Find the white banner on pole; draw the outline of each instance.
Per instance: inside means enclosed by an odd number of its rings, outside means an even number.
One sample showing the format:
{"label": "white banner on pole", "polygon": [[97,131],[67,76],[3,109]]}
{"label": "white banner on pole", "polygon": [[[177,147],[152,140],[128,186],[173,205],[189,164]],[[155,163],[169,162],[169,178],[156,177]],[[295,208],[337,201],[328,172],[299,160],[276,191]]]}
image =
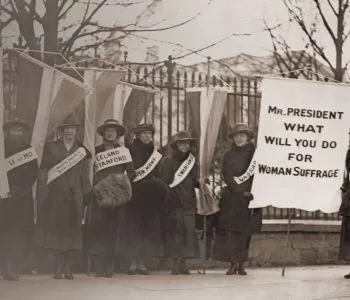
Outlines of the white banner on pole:
{"label": "white banner on pole", "polygon": [[257,162],[252,189],[255,199],[250,203],[250,207],[262,207],[270,205],[282,208],[296,208],[311,211],[320,210],[326,213],[337,211],[341,201],[339,189],[341,185],[345,166],[345,157],[349,142],[350,112],[350,86],[345,84],[338,84],[299,80],[264,78],[262,84],[262,95],[257,149],[254,158]]}

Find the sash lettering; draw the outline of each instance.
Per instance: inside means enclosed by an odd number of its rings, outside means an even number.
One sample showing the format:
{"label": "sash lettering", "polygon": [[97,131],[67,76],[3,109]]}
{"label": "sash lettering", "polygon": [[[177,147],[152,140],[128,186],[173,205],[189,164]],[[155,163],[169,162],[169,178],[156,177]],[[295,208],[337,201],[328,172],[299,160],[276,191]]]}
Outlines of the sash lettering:
{"label": "sash lettering", "polygon": [[194,157],[191,153],[188,158],[183,162],[175,173],[174,176],[173,180],[171,184],[169,184],[169,187],[172,188],[180,184],[188,175],[192,169],[195,163],[195,155]]}
{"label": "sash lettering", "polygon": [[253,158],[250,164],[245,172],[245,173],[240,176],[236,177],[235,176],[233,177],[234,181],[238,184],[240,184],[244,182],[250,178],[254,173],[256,166],[256,160]]}
{"label": "sash lettering", "polygon": [[30,162],[31,161],[37,159],[37,155],[34,149],[32,147],[17,153],[7,158],[6,161],[7,162],[6,169],[7,172],[13,169]]}
{"label": "sash lettering", "polygon": [[67,157],[62,161],[54,166],[48,171],[48,174],[47,185],[58,177],[66,172],[73,167],[83,159],[87,154],[87,153],[84,147],[79,147],[76,151]]}
{"label": "sash lettering", "polygon": [[135,170],[136,174],[136,176],[133,181],[134,182],[140,181],[142,179],[148,176],[154,169],[159,162],[161,160],[162,156],[157,150],[154,150],[154,151],[150,157],[144,165],[139,168]]}
{"label": "sash lettering", "polygon": [[130,153],[128,149],[125,147],[120,146],[122,147],[119,147],[104,151],[96,154],[95,157],[95,172],[97,172],[110,167],[131,162],[132,162],[132,158]]}

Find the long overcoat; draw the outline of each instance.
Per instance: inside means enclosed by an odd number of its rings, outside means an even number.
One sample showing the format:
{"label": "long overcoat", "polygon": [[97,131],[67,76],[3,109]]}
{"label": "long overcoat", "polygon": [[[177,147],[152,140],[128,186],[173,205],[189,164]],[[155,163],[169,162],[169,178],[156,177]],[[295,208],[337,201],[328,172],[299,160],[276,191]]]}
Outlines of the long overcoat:
{"label": "long overcoat", "polygon": [[[196,207],[197,203],[196,198],[195,188],[199,188],[199,183],[197,179],[196,166],[194,166],[191,171],[183,181],[178,185],[172,188],[169,188],[169,194],[167,202],[167,209],[164,220],[165,242],[165,248],[166,256],[171,257],[193,258],[198,256],[198,244],[195,229],[195,221]],[[161,176],[165,183],[169,185],[173,180],[175,173],[181,165],[188,157],[190,153],[183,154],[173,148],[170,154],[163,159],[161,169]]]}
{"label": "long overcoat", "polygon": [[341,233],[340,242],[340,246],[339,259],[343,260],[350,261],[350,184],[349,180],[350,164],[350,149],[348,149],[346,156],[346,160],[345,164],[346,170],[346,175],[344,178],[343,184],[341,188],[342,192],[342,202],[339,211],[339,213],[342,217]]}
{"label": "long overcoat", "polygon": [[[88,218],[86,249],[91,255],[99,255],[104,254],[116,248],[116,244],[120,242],[120,229],[125,218],[126,209],[125,205],[113,209],[100,207],[95,197],[89,207]],[[135,170],[132,162],[109,167],[99,171],[94,174],[94,186],[96,184],[111,174],[123,174],[126,172],[131,182],[135,175]],[[106,149],[102,143],[95,148],[95,153],[97,154],[105,151]],[[113,148],[121,147],[116,143]]]}
{"label": "long overcoat", "polygon": [[[34,236],[34,209],[32,191],[32,187],[37,178],[38,172],[38,161],[35,159],[11,170],[7,172],[8,177],[10,192],[12,196],[10,198],[0,199],[0,249],[2,258],[8,258],[9,255],[16,259],[20,259],[24,252],[27,246],[33,242]],[[7,158],[31,147],[30,145],[19,145],[7,138],[5,141],[5,157]]]}
{"label": "long overcoat", "polygon": [[[84,201],[84,195],[90,193],[91,189],[91,185],[89,179],[89,167],[88,163],[90,156],[89,152],[87,155],[75,165],[52,181],[47,186],[47,194],[43,191],[41,197],[39,194],[40,207],[37,234],[38,245],[47,249],[69,251],[82,249],[82,230],[81,226],[83,217]],[[77,140],[69,152],[61,139],[52,143],[48,144],[44,150],[41,167],[45,175],[53,167],[75,152],[81,145]],[[45,185],[47,176],[43,176],[42,180],[45,181],[38,184]]]}
{"label": "long overcoat", "polygon": [[247,259],[249,244],[252,233],[260,229],[262,220],[261,213],[261,209],[249,210],[249,200],[243,197],[243,192],[250,192],[252,183],[252,177],[240,184],[238,184],[234,181],[234,177],[243,175],[249,166],[255,150],[254,144],[250,143],[242,147],[238,147],[233,143],[231,149],[225,153],[222,163],[222,171],[223,179],[227,186],[223,189],[220,201],[220,212],[218,220],[216,240],[214,250],[213,258],[218,260],[229,261],[243,261]]}
{"label": "long overcoat", "polygon": [[[126,206],[126,218],[123,227],[123,243],[125,247],[123,251],[128,258],[136,258],[159,257],[164,256],[164,249],[162,227],[161,219],[164,207],[168,189],[165,183],[160,178],[159,168],[160,162],[145,178],[133,183],[133,193],[132,200]],[[136,138],[131,145],[130,149],[135,169],[142,167],[149,159],[155,149],[153,143],[148,144],[144,144],[140,139]]]}

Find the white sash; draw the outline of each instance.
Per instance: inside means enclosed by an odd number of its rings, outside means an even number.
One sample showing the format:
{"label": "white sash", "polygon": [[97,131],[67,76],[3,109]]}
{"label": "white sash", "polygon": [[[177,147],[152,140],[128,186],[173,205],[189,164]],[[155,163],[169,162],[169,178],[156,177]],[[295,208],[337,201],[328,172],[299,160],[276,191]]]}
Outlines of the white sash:
{"label": "white sash", "polygon": [[95,172],[96,172],[100,171],[109,167],[116,166],[118,165],[127,163],[132,162],[132,158],[130,153],[128,149],[126,147],[120,146],[122,147],[119,147],[104,151],[96,154],[95,157]]}
{"label": "white sash", "polygon": [[144,165],[139,168],[135,170],[136,174],[136,176],[133,181],[134,182],[135,182],[139,181],[147,176],[152,172],[159,162],[161,160],[162,156],[157,150],[154,150],[154,151],[150,157]]}
{"label": "white sash", "polygon": [[27,149],[26,149],[11,156],[6,159],[7,164],[6,166],[6,170],[7,172],[11,170],[27,163],[38,158],[36,153],[34,149],[31,147]]}
{"label": "white sash", "polygon": [[87,154],[86,149],[83,147],[79,147],[76,151],[67,157],[62,161],[54,166],[48,171],[48,175],[47,184],[48,184],[67,171],[73,167],[83,159]]}
{"label": "white sash", "polygon": [[238,184],[240,184],[244,182],[250,178],[253,175],[257,164],[255,159],[253,158],[250,163],[250,164],[245,172],[245,173],[240,176],[236,177],[234,175],[233,180]]}
{"label": "white sash", "polygon": [[169,187],[172,188],[178,185],[185,179],[192,169],[195,163],[195,156],[191,154],[190,154],[188,158],[183,162],[175,173],[174,176],[172,183],[169,184]]}

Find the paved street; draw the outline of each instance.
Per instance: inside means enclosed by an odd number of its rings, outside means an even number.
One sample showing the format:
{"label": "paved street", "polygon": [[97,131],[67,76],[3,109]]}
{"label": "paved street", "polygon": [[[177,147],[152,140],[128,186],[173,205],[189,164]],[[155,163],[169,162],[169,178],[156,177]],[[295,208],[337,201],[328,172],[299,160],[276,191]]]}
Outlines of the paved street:
{"label": "paved street", "polygon": [[10,282],[0,281],[0,300],[18,300],[22,299],[31,300],[81,299],[88,300],[133,299],[152,300],[161,299],[167,300],[174,299],[178,300],[187,299],[199,300],[208,299],[255,299],[270,299],[317,300],[350,299],[350,280],[343,279],[343,275],[350,270],[350,266],[322,266],[317,267],[291,268],[287,269],[285,278],[281,277],[281,269],[248,269],[249,275],[244,277],[223,275],[224,270],[209,270],[206,275],[195,274],[191,276],[171,276],[165,272],[153,274],[149,276],[130,276],[118,274],[113,279],[102,279],[80,275],[73,281],[56,281],[46,275],[30,276],[23,276],[19,282]]}

